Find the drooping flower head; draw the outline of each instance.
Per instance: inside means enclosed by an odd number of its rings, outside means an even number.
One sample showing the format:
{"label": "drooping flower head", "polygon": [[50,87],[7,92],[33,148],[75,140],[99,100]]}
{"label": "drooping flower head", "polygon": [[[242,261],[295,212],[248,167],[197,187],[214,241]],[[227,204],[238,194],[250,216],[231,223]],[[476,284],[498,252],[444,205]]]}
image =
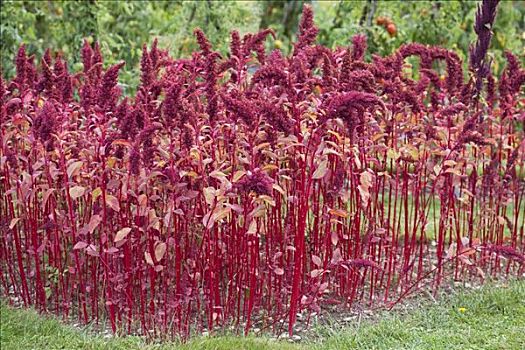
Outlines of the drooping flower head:
{"label": "drooping flower head", "polygon": [[401,55],[402,59],[404,59],[410,56],[418,56],[421,61],[421,68],[431,69],[432,60],[433,60],[432,54],[432,50],[428,47],[422,44],[418,43],[412,43],[403,45],[399,48],[397,52]]}

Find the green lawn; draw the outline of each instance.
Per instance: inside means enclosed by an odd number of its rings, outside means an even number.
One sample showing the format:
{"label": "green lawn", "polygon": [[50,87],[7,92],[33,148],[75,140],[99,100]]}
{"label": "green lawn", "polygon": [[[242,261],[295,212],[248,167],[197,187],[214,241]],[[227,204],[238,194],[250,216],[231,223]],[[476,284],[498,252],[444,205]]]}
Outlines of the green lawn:
{"label": "green lawn", "polygon": [[525,280],[499,287],[487,286],[481,290],[477,291],[459,293],[451,297],[447,297],[438,304],[422,306],[415,311],[405,315],[393,315],[387,316],[377,323],[364,325],[359,328],[341,330],[325,329],[325,341],[322,345],[322,349],[430,349],[434,350],[471,349],[512,349],[521,350],[525,349]]}
{"label": "green lawn", "polygon": [[142,350],[195,349],[341,349],[518,349],[525,349],[525,280],[498,287],[488,286],[479,291],[461,292],[432,305],[425,301],[413,311],[403,314],[399,312],[385,313],[379,322],[368,321],[344,327],[335,325],[329,326],[314,326],[311,330],[311,339],[298,344],[291,344],[285,341],[276,341],[268,338],[238,337],[199,338],[183,345],[172,343],[165,343],[161,345],[147,344],[140,338],[134,337],[108,339],[66,326],[54,318],[39,316],[36,312],[10,308],[4,304],[1,305],[1,350],[22,349],[138,349]]}

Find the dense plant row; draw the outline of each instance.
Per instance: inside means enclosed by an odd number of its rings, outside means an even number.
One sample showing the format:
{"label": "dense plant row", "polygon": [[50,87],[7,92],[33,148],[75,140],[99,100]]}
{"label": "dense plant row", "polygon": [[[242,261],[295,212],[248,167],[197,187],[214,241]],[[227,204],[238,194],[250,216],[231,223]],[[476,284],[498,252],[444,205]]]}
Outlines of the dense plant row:
{"label": "dense plant row", "polygon": [[[0,199],[0,279],[2,293],[25,304],[86,322],[108,318],[113,331],[187,335],[192,332],[219,328],[280,330],[286,326],[291,334],[299,312],[319,312],[323,305],[334,304],[349,307],[358,301],[375,306],[392,306],[410,294],[429,287],[434,291],[453,280],[483,281],[493,275],[524,274],[525,141],[522,85],[525,72],[514,55],[507,51],[507,66],[500,77],[493,77],[486,56],[497,2],[487,0],[477,14],[476,25],[479,40],[472,48],[467,81],[461,59],[453,51],[416,44],[404,44],[392,55],[365,62],[366,36],[354,36],[350,47],[333,50],[315,44],[317,32],[310,7],[305,7],[293,53],[285,57],[278,49],[267,54],[263,45],[271,30],[242,36],[233,31],[229,56],[222,57],[212,49],[202,30],[194,31],[200,48],[190,59],[174,59],[156,45],[143,48],[139,90],[133,98],[121,98],[117,80],[123,63],[105,68],[98,44],[82,47],[83,72],[72,74],[63,58],[47,51],[37,69],[22,45],[16,58],[17,75],[12,81],[0,82],[1,120]],[[421,59],[416,72],[404,60],[411,55]]]}

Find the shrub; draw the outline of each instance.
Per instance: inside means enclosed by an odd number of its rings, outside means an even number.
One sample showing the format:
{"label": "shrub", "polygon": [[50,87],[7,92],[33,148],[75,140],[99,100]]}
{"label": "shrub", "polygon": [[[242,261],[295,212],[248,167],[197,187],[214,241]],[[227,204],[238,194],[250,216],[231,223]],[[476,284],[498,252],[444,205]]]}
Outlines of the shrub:
{"label": "shrub", "polygon": [[[214,50],[201,30],[194,31],[200,48],[190,59],[173,59],[155,43],[142,49],[140,84],[134,97],[121,99],[117,80],[122,63],[104,68],[99,46],[85,43],[81,51],[84,71],[70,74],[62,56],[45,53],[38,70],[22,45],[16,58],[17,76],[11,81],[0,83],[1,119],[1,204],[0,279],[3,295],[67,317],[75,316],[85,323],[107,317],[114,332],[188,336],[191,332],[231,327],[249,332],[252,328],[280,330],[287,325],[291,334],[299,312],[319,312],[324,304],[335,303],[347,308],[358,302],[391,307],[408,295],[428,286],[436,292],[445,279],[482,281],[492,274],[517,275],[524,273],[524,174],[523,85],[525,72],[514,55],[507,53],[508,64],[499,79],[491,75],[486,56],[490,35],[495,6],[483,5],[477,18],[479,41],[473,46],[469,80],[463,81],[463,63],[453,51],[416,44],[404,44],[392,55],[365,62],[366,36],[355,36],[350,47],[333,50],[314,44],[317,32],[310,7],[305,7],[293,53],[285,57],[278,49],[268,53],[263,46],[271,30],[242,36],[233,31],[229,56],[223,58]],[[420,70],[414,73],[403,62],[409,55],[420,59]]]}

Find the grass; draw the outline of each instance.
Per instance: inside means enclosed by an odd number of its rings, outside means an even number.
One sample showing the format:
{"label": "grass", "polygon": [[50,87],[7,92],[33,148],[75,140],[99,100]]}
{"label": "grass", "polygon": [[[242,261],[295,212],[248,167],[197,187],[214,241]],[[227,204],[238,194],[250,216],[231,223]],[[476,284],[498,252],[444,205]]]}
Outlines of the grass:
{"label": "grass", "polygon": [[[359,327],[346,328],[342,331],[332,327],[324,329],[326,341],[322,344],[322,349],[430,349],[434,350],[471,349],[506,349],[513,350],[525,349],[525,281],[516,281],[504,286],[486,286],[479,291],[463,292],[447,297],[436,305],[431,306],[425,305],[407,315],[401,315],[391,314],[375,324],[366,324]],[[323,334],[323,329],[318,331]]]}
{"label": "grass", "polygon": [[[300,344],[291,344],[285,341],[277,341],[262,337],[223,337],[199,338],[183,345],[175,343],[147,344],[139,337],[107,338],[90,334],[87,330],[80,330],[64,325],[54,318],[41,316],[31,310],[14,309],[2,303],[0,337],[2,350],[21,349],[138,349],[142,350],[239,349],[282,349],[286,350],[313,349],[459,349],[505,349],[516,350],[525,348],[525,281],[517,281],[495,288],[492,284],[475,291],[464,291],[445,298],[437,304],[431,305],[425,303],[415,310],[403,315],[399,313],[385,313],[378,322],[365,321],[361,323],[343,327],[336,325],[314,327],[311,331],[312,338]],[[316,342],[312,339],[323,339]]]}

